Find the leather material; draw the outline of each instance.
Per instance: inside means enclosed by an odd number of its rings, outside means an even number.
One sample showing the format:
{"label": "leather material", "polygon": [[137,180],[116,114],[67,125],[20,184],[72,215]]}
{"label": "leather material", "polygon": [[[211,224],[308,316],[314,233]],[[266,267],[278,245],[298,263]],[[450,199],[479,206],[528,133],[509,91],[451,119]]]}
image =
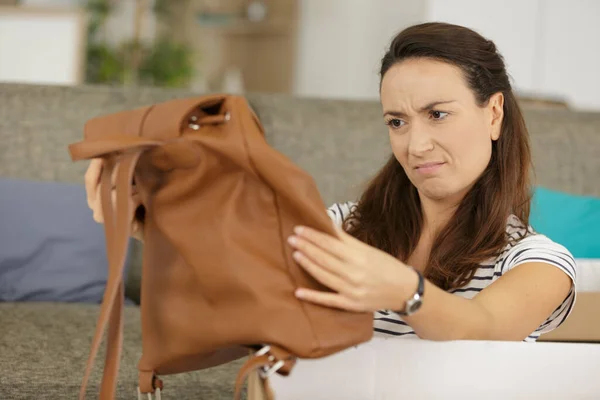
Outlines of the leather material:
{"label": "leather material", "polygon": [[131,182],[135,166],[140,153],[138,152],[124,156],[122,163],[117,170],[116,184],[119,192],[115,211],[112,207],[111,191],[112,187],[111,176],[117,165],[113,157],[107,158],[106,166],[101,175],[101,194],[103,209],[105,217],[105,229],[109,267],[107,283],[95,334],[92,342],[90,354],[86,367],[80,394],[82,400],[85,396],[85,392],[90,373],[101,342],[104,330],[108,324],[108,345],[106,351],[103,378],[100,391],[100,399],[109,399],[114,398],[122,341],[123,329],[122,312],[124,301],[124,286],[122,280],[130,228],[129,222],[133,213],[130,206],[129,199],[131,195]]}
{"label": "leather material", "polygon": [[[369,340],[372,336],[372,314],[350,312],[314,305],[297,299],[293,293],[298,286],[328,291],[294,262],[287,240],[294,226],[301,224],[335,235],[335,231],[312,178],[265,142],[262,125],[244,98],[238,96],[215,95],[176,100],[92,119],[86,124],[84,140],[69,147],[73,161],[101,157],[106,160],[101,182],[109,267],[109,278],[81,390],[81,399],[104,331],[108,324],[108,347],[100,398],[113,400],[122,338],[123,281],[122,272],[133,211],[128,202],[134,180],[144,209],[144,241],[141,297],[142,355],[138,365],[141,393],[154,392],[156,376],[197,370],[232,361],[266,344],[271,346],[267,359],[251,356],[240,372],[238,387],[250,372],[262,365],[273,365],[282,359],[285,365],[276,372],[285,376],[290,373],[296,358],[320,358]],[[117,200],[114,211],[110,199],[110,178],[114,168],[117,172]]]}

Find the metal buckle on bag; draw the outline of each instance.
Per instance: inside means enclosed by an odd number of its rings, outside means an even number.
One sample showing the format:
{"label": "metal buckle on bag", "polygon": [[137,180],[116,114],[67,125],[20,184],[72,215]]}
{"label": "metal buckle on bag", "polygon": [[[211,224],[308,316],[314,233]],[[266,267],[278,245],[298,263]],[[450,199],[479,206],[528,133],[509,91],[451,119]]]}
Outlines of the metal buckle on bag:
{"label": "metal buckle on bag", "polygon": [[[282,360],[274,361],[276,360],[274,356],[269,354],[268,358],[269,362],[274,364],[270,366],[264,366],[259,369],[259,374],[261,378],[266,379],[272,375],[285,365],[285,362]],[[267,355],[271,349],[269,345],[266,345],[255,353],[255,356],[260,356]]]}
{"label": "metal buckle on bag", "polygon": [[195,123],[198,121],[198,117],[196,116],[191,116],[190,118],[189,127],[194,130],[199,130],[200,126],[201,125]]}
{"label": "metal buckle on bag", "polygon": [[[192,129],[195,130],[199,130],[201,126],[197,116],[191,116],[189,120],[188,126]],[[223,122],[227,122],[231,119],[231,115],[229,111],[223,115]]]}
{"label": "metal buckle on bag", "polygon": [[[282,367],[285,365],[284,361],[280,360],[279,360],[272,366],[268,368],[266,366],[261,368],[259,371],[259,374],[261,378],[265,379],[269,377],[275,373]],[[270,356],[268,360],[273,361],[275,360],[273,356]]]}
{"label": "metal buckle on bag", "polygon": [[[156,388],[155,391],[155,396],[154,400],[161,400],[161,392],[160,388]],[[137,394],[138,400],[143,400],[143,396],[140,390],[139,385],[137,388]],[[151,393],[147,393],[147,399],[149,400],[153,400],[152,394]]]}

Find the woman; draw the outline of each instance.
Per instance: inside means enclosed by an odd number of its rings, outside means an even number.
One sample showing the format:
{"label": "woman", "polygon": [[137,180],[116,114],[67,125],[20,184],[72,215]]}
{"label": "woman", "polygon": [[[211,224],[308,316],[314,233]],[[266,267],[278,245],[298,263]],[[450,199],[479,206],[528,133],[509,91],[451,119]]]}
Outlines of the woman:
{"label": "woman", "polygon": [[[534,340],[560,325],[569,314],[575,300],[575,262],[568,249],[535,232],[528,224],[530,193],[529,181],[531,158],[526,127],[511,87],[504,64],[493,43],[464,27],[440,23],[427,23],[405,29],[394,38],[381,63],[380,97],[393,155],[372,181],[358,201],[333,205],[328,211],[339,231],[336,237],[299,226],[289,241],[297,261],[313,276],[336,293],[324,293],[301,288],[295,294],[302,300],[340,309],[374,312],[375,334],[441,340]],[[98,222],[102,222],[97,184],[101,163],[93,161],[86,176],[89,203]]]}

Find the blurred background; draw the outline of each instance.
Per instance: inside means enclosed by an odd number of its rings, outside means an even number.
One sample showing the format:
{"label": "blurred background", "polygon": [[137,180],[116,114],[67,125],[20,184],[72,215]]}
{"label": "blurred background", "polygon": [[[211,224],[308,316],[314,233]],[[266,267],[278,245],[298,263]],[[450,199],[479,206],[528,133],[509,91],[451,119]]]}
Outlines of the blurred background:
{"label": "blurred background", "polygon": [[522,100],[532,106],[600,110],[600,0],[507,0],[503,1],[455,0],[0,0],[0,81],[68,85],[90,84],[186,88],[201,91],[286,93],[301,96],[356,99],[378,99],[378,64],[392,36],[406,26],[425,21],[443,21],[469,26],[494,41],[504,56],[515,88]]}

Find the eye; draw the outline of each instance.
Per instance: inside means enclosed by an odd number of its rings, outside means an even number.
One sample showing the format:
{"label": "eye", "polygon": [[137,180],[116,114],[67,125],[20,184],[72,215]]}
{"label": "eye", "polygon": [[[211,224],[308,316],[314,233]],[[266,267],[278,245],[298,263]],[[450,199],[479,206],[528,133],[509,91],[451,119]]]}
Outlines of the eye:
{"label": "eye", "polygon": [[434,120],[442,120],[446,117],[447,117],[449,113],[447,112],[432,110],[430,113]]}
{"label": "eye", "polygon": [[391,118],[393,119],[390,119],[385,122],[386,124],[387,125],[393,129],[397,129],[401,127],[406,123],[400,119],[396,118]]}

